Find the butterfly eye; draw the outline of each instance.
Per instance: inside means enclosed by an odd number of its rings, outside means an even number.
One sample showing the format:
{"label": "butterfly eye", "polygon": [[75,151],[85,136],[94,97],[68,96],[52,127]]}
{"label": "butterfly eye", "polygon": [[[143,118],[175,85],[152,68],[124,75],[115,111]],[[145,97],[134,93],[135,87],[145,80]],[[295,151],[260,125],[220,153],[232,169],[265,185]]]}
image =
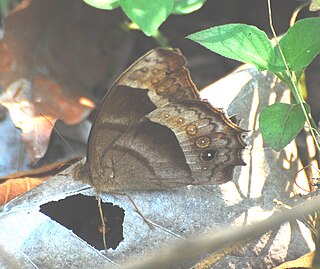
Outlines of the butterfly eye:
{"label": "butterfly eye", "polygon": [[213,160],[216,154],[216,151],[215,151],[211,149],[206,149],[208,150],[204,150],[201,154],[201,159],[206,162]]}

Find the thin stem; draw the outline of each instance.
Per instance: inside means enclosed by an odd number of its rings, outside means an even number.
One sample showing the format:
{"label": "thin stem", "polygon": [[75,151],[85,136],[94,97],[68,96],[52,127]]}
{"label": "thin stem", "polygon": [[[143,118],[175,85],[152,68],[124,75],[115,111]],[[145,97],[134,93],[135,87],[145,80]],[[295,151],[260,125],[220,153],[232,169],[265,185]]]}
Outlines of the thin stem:
{"label": "thin stem", "polygon": [[[298,90],[298,81],[296,77],[294,72],[291,72],[287,63],[281,47],[278,41],[278,40],[273,24],[271,8],[271,1],[267,0],[268,5],[269,23],[272,32],[282,58],[286,68],[286,74],[285,74],[289,79],[291,82],[291,87],[288,85],[296,100],[300,105],[306,120],[308,126],[317,148],[320,153],[320,146],[317,139],[316,138],[316,132],[313,130],[316,129],[316,126],[313,126],[310,120],[311,116],[309,116],[303,104],[304,100],[301,94],[300,87]],[[313,119],[312,122],[314,123]]]}
{"label": "thin stem", "polygon": [[[167,37],[159,31],[159,28],[154,35],[150,36],[162,47],[169,47],[169,41]],[[126,24],[122,27],[125,27],[125,29],[137,30],[141,31],[141,30],[137,24],[133,22],[128,23],[130,24]]]}
{"label": "thin stem", "polygon": [[164,35],[158,30],[157,31],[153,36],[152,34],[152,38],[154,38],[157,43],[162,47],[167,47],[169,46],[169,42],[167,37]]}

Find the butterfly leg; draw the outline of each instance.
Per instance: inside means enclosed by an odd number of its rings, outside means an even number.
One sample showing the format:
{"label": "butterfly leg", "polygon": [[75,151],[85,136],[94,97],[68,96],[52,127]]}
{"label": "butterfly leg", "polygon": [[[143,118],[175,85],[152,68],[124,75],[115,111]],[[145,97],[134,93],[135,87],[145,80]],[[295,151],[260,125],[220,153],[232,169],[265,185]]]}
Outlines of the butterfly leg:
{"label": "butterfly leg", "polygon": [[106,236],[106,225],[101,204],[101,192],[99,192],[98,195],[98,205],[100,217],[101,219],[102,229],[103,243],[105,251],[107,251]]}
{"label": "butterfly leg", "polygon": [[136,211],[149,227],[150,229],[154,229],[155,228],[153,224],[148,220],[146,219],[138,207],[130,196],[126,193],[116,192],[113,191],[108,193],[112,194],[126,196],[130,201],[134,207]]}

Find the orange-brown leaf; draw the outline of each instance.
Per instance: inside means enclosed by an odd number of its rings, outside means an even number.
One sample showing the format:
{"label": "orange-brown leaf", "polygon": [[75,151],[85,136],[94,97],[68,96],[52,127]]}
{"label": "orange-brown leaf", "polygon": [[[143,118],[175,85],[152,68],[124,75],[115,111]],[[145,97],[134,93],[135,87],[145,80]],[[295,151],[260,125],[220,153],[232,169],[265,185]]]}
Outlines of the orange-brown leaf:
{"label": "orange-brown leaf", "polygon": [[295,260],[284,263],[283,264],[279,266],[274,268],[275,269],[281,269],[298,268],[312,268],[312,262],[314,254],[314,252],[311,252]]}
{"label": "orange-brown leaf", "polygon": [[40,184],[47,179],[45,178],[33,178],[25,177],[27,178],[12,179],[8,180],[0,185],[0,206],[8,202],[18,196],[30,190]]}
{"label": "orange-brown leaf", "polygon": [[44,166],[31,170],[18,172],[4,176],[0,176],[0,206],[8,202],[14,198],[30,190],[49,178],[54,175],[62,171],[67,168],[74,163],[81,159],[77,157],[63,162],[59,162]]}
{"label": "orange-brown leaf", "polygon": [[[0,43],[0,88],[4,89],[0,99],[0,103],[8,108],[15,125],[22,130],[22,137],[30,159],[33,164],[42,157],[46,151],[53,125],[57,119],[61,119],[68,124],[77,124],[87,116],[93,108],[80,101],[82,96],[90,91],[107,88],[107,80],[117,72],[117,63],[124,63],[113,49],[116,41],[118,50],[122,46],[107,32],[113,31],[119,23],[121,17],[115,17],[113,13],[92,8],[87,5],[82,1],[75,0],[65,1],[48,0],[34,1],[28,0],[21,3],[5,20],[4,38]],[[43,119],[42,115],[49,119],[51,123]],[[117,60],[110,58],[117,56]]]}

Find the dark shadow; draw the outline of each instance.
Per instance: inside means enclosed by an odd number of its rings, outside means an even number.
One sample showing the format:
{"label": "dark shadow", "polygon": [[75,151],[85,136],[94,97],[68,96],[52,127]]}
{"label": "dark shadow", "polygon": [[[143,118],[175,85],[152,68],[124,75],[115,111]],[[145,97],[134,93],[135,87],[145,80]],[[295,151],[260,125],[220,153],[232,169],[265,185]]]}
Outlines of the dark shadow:
{"label": "dark shadow", "polygon": [[[71,230],[78,236],[98,250],[104,250],[102,234],[101,221],[97,201],[95,197],[78,194],[58,201],[46,203],[40,207],[40,211],[62,225]],[[121,208],[110,203],[102,203],[103,214],[106,220],[106,236],[107,248],[116,249],[119,244],[123,239],[123,230],[124,210]]]}

